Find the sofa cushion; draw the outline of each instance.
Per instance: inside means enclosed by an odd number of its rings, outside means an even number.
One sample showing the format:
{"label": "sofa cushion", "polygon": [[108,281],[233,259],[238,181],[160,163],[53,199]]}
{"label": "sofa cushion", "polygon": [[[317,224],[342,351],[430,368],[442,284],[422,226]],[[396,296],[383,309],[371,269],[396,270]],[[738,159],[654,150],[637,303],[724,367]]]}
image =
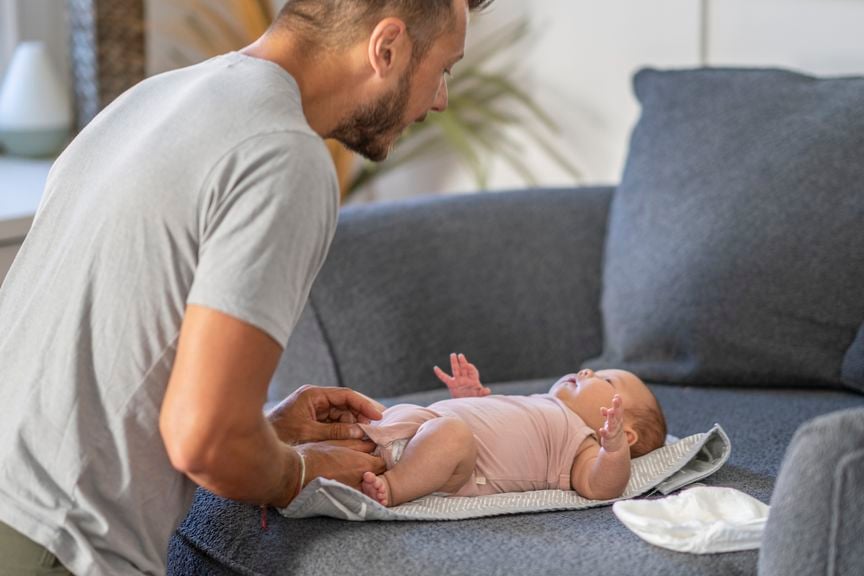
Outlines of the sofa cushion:
{"label": "sofa cushion", "polygon": [[844,383],[851,387],[859,389],[864,389],[864,324],[862,324],[855,339],[845,355],[842,370],[842,376]]}
{"label": "sofa cushion", "polygon": [[[707,384],[842,385],[841,366],[864,316],[864,162],[864,78],[819,79],[777,69],[709,69],[662,71],[646,69],[636,74],[635,89],[643,114],[634,131],[624,176],[612,202],[605,257],[602,308],[604,319],[604,352],[588,366],[629,368],[647,380]],[[846,379],[845,384],[864,391],[864,382]]]}
{"label": "sofa cushion", "polygon": [[603,243],[612,188],[536,190],[410,199],[396,202],[349,206],[343,210],[330,252],[311,291],[309,307],[291,338],[270,391],[270,400],[280,399],[301,384],[342,385],[378,398],[441,387],[432,370],[433,365],[448,366],[449,352],[463,352],[478,365],[486,382],[525,379],[572,372],[583,361],[600,353],[602,346],[600,308]]}

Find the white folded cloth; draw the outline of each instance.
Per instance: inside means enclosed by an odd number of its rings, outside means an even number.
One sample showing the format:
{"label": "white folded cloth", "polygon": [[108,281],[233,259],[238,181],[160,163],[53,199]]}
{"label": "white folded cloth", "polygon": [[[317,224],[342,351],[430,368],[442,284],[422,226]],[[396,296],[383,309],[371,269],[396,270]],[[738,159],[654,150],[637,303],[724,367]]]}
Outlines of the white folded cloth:
{"label": "white folded cloth", "polygon": [[613,512],[626,526],[644,540],[657,546],[681,552],[705,554],[755,549],[759,547],[770,507],[755,498],[733,488],[698,486],[664,498],[618,501],[613,506]]}

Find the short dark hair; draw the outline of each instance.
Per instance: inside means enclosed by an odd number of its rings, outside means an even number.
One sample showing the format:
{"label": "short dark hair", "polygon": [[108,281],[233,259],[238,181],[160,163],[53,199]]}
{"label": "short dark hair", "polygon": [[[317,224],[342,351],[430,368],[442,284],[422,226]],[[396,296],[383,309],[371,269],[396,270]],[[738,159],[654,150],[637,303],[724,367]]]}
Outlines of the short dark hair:
{"label": "short dark hair", "polygon": [[630,446],[631,457],[638,457],[646,454],[664,445],[666,440],[667,432],[666,420],[661,408],[655,397],[653,406],[649,408],[625,408],[625,415],[629,415],[631,425],[638,436],[637,442]]}
{"label": "short dark hair", "polygon": [[[416,62],[426,54],[438,36],[447,29],[447,25],[454,18],[453,7],[454,0],[288,0],[275,19],[271,30],[284,29],[297,34],[308,47],[322,47],[332,49],[343,49],[354,44],[371,31],[381,19],[391,16],[398,17],[404,21],[413,44],[412,60]],[[470,11],[482,10],[495,0],[466,0]]]}

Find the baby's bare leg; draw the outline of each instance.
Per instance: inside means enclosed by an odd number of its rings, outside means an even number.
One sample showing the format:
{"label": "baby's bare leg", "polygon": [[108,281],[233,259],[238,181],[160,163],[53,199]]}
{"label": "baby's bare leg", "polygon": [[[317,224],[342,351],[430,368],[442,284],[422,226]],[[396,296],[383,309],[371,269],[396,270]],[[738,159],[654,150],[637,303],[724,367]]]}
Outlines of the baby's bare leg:
{"label": "baby's bare leg", "polygon": [[467,481],[474,469],[476,457],[476,445],[473,434],[466,424],[457,418],[441,417],[424,422],[406,446],[400,460],[392,469],[377,477],[370,473],[364,475],[363,492],[387,506],[394,506],[436,492],[455,492]]}

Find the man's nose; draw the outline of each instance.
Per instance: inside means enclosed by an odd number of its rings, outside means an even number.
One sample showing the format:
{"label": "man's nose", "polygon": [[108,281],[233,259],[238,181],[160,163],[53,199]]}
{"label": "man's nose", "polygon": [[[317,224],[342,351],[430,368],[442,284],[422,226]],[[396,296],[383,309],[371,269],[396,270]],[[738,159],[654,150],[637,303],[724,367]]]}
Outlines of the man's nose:
{"label": "man's nose", "polygon": [[442,112],[447,109],[449,97],[446,79],[442,79],[441,83],[432,106],[432,110],[436,112]]}

